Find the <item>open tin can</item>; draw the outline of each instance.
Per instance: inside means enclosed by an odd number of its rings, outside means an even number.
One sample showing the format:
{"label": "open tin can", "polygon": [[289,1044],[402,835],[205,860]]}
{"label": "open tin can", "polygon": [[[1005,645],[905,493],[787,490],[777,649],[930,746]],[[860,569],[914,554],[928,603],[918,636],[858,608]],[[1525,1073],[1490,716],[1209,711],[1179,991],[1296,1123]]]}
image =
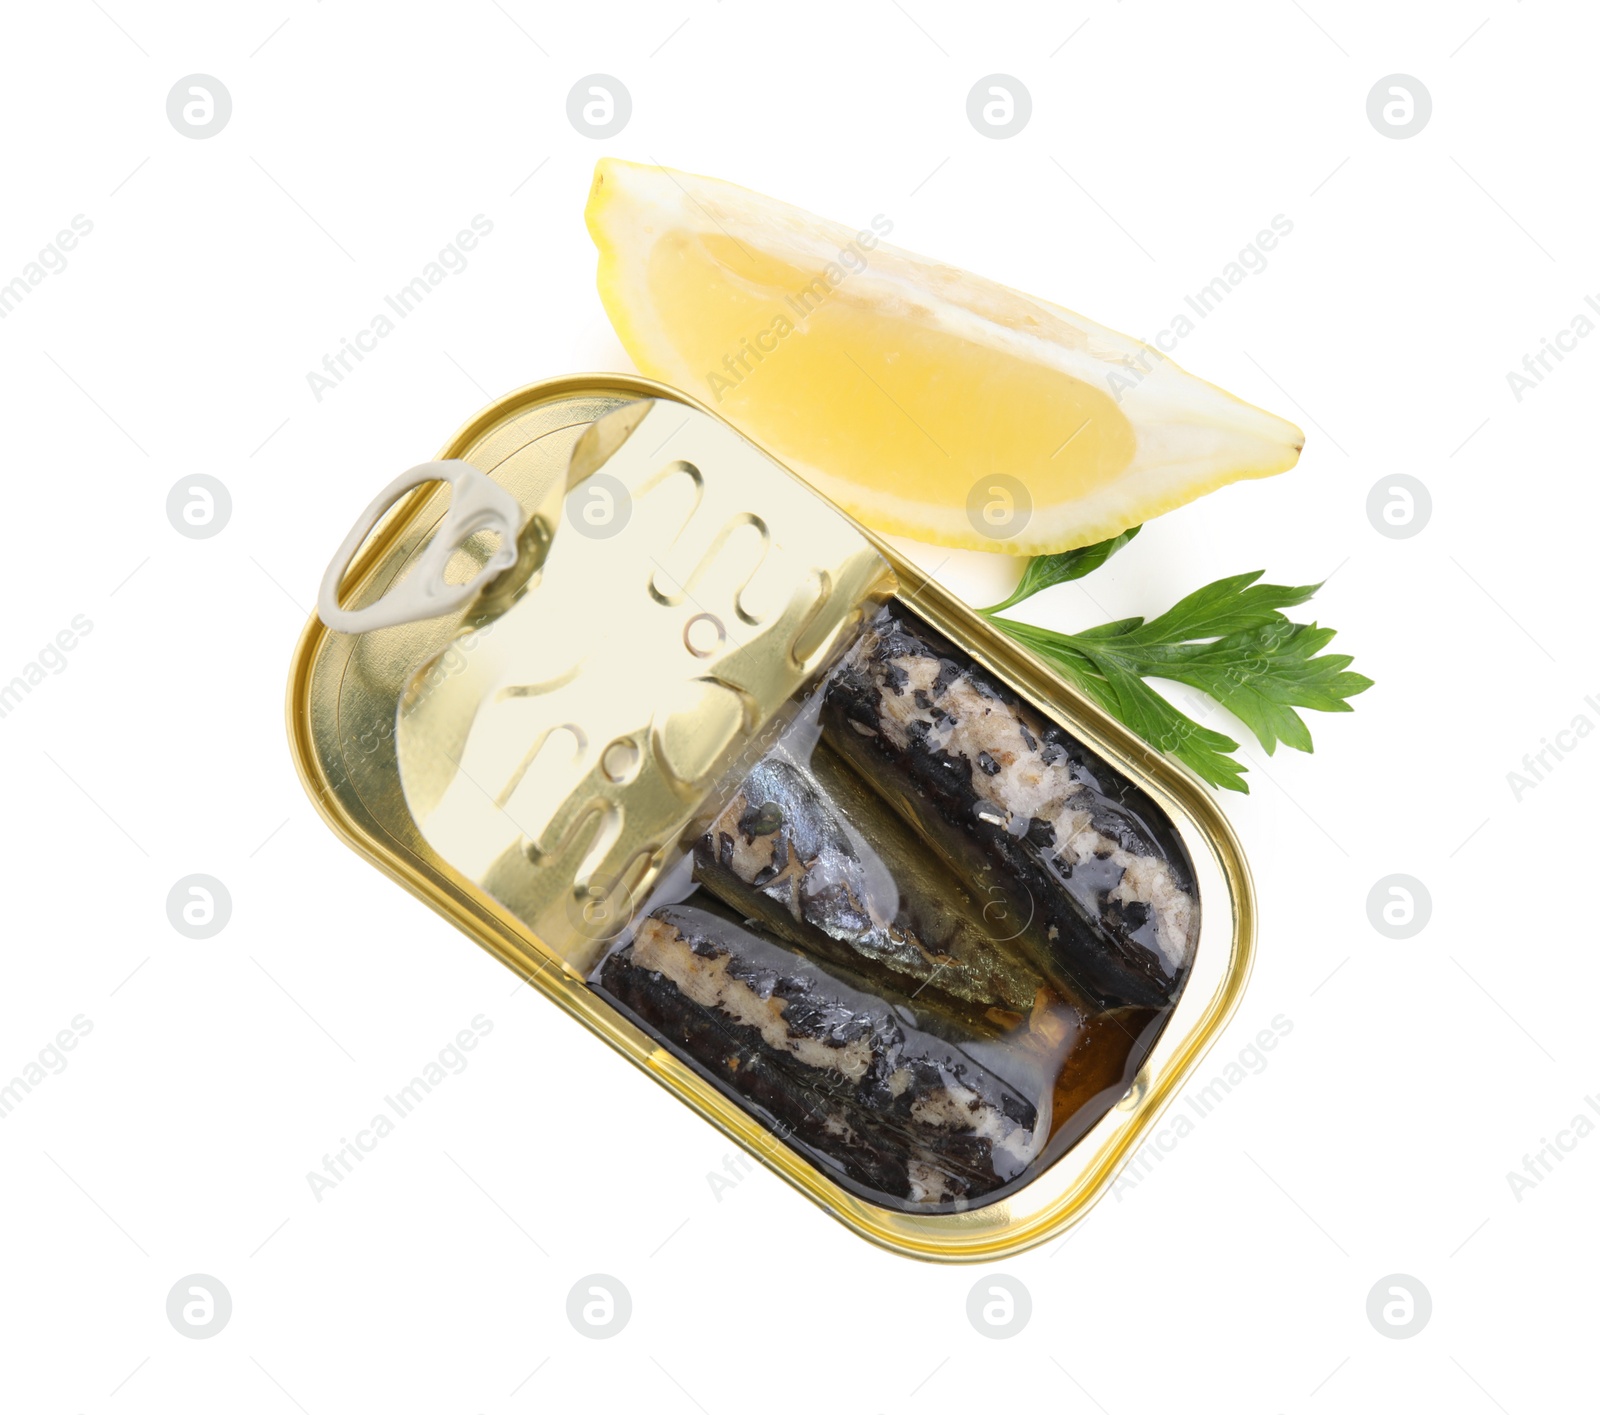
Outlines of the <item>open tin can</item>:
{"label": "open tin can", "polygon": [[428,475],[353,531],[294,654],[287,705],[292,750],[305,788],[338,835],[861,1237],[906,1255],[945,1261],[987,1261],[1043,1242],[1072,1225],[1105,1192],[1239,1003],[1252,961],[1255,905],[1237,839],[1204,788],[689,395],[638,377],[593,374],[540,382],[500,399],[468,422],[439,454],[448,487]]}

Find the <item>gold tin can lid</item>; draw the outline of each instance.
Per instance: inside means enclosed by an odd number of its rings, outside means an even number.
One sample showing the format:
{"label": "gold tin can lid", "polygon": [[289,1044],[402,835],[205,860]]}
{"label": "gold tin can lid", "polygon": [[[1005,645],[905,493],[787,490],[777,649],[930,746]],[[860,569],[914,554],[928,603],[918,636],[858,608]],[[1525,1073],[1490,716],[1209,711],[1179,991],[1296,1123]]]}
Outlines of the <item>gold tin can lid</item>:
{"label": "gold tin can lid", "polygon": [[410,813],[434,850],[582,972],[649,890],[694,814],[731,766],[895,583],[891,568],[859,529],[719,418],[679,403],[647,398],[625,405],[592,424],[577,440],[565,480],[557,479],[532,514],[540,562],[508,605],[466,611],[478,638],[455,672],[440,669],[454,645],[423,664],[398,705],[396,762]]}

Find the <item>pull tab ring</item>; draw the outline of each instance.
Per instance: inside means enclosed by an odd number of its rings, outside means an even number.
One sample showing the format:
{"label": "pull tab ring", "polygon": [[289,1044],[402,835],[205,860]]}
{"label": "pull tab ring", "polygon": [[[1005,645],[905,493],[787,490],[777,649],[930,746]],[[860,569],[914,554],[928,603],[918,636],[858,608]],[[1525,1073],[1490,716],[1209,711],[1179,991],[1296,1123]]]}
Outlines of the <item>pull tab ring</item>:
{"label": "pull tab ring", "polygon": [[[491,579],[516,562],[518,537],[523,521],[522,506],[512,494],[464,460],[446,460],[419,464],[392,481],[362,513],[331,561],[320,586],[317,605],[322,623],[336,632],[355,634],[441,616],[463,607]],[[451,485],[451,499],[445,517],[406,578],[372,604],[355,611],[339,607],[339,586],[357,550],[382,517],[403,493],[431,481],[445,481]],[[473,535],[484,530],[495,530],[500,543],[479,572],[465,584],[449,584],[444,577],[449,558]]]}

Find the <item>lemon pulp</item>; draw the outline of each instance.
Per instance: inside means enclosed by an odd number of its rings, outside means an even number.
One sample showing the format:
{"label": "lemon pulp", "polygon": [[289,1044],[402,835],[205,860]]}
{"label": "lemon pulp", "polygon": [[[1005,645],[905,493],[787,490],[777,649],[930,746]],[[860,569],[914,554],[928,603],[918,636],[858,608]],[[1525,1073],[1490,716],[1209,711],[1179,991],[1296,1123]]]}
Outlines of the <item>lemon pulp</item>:
{"label": "lemon pulp", "polygon": [[1107,393],[1058,370],[938,327],[925,317],[863,306],[847,281],[831,287],[822,273],[736,247],[728,238],[679,231],[664,235],[652,251],[648,276],[663,323],[677,331],[682,361],[702,373],[695,393],[737,423],[751,423],[778,457],[801,454],[829,480],[854,486],[856,501],[876,487],[891,497],[951,508],[965,506],[975,485],[1000,473],[1020,480],[1034,503],[1079,497],[1114,480],[1131,462],[1137,444],[1127,419]]}

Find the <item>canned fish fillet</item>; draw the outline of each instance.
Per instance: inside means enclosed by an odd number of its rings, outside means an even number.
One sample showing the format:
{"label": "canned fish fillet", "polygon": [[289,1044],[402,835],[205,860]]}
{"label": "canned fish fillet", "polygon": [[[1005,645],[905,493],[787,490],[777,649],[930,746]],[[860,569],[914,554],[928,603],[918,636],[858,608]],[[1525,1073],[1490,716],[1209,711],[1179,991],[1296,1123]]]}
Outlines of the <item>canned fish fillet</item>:
{"label": "canned fish fillet", "polygon": [[1253,924],[1248,876],[1226,825],[1205,792],[704,408],[644,379],[561,379],[513,394],[471,421],[386,518],[381,497],[335,559],[321,606],[297,653],[289,700],[291,736],[306,786],[339,833],[774,1169],[868,1239],[914,1256],[971,1261],[1038,1243],[1077,1219],[1104,1189],[1238,1000],[1248,970]]}

